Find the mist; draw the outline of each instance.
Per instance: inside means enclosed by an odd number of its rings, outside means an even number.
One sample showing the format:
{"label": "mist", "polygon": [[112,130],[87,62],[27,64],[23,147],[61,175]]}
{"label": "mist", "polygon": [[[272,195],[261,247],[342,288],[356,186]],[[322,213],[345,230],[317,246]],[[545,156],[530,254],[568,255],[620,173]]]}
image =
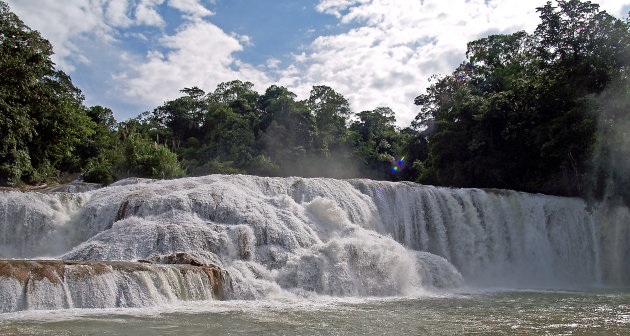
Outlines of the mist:
{"label": "mist", "polygon": [[601,201],[630,204],[630,165],[630,114],[630,79],[625,73],[594,100],[599,114],[597,139],[593,153],[591,179],[591,198]]}

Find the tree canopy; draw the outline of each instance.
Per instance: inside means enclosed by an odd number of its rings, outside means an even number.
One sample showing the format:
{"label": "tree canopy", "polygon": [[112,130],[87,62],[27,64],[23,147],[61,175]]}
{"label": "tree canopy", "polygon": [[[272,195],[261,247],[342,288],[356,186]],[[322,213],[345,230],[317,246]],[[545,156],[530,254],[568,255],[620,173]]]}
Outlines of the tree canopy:
{"label": "tree canopy", "polygon": [[600,95],[627,71],[630,48],[630,37],[628,24],[599,10],[599,5],[578,0],[560,1],[555,6],[550,2],[538,9],[541,21],[534,33],[519,32],[508,35],[494,35],[468,43],[467,59],[450,75],[439,78],[415,102],[422,107],[415,124],[432,120],[436,127],[429,139],[429,155],[422,180],[436,184],[471,187],[494,187],[568,195],[584,195],[588,190],[594,146],[597,142],[599,114],[596,97]]}
{"label": "tree canopy", "polygon": [[[56,70],[50,57],[53,53],[50,43],[23,23],[9,8],[5,2],[0,1],[0,185],[18,185],[22,183],[38,183],[60,179],[62,174],[77,174],[83,170],[94,166],[97,161],[112,166],[111,157],[105,158],[105,152],[115,153],[118,142],[114,140],[115,121],[111,110],[100,107],[87,108],[83,104],[84,97],[79,89],[74,86],[69,76],[62,71]],[[107,182],[115,177],[110,176],[106,179],[96,178],[96,180]],[[168,174],[152,174],[161,177],[168,177]],[[167,147],[158,150],[169,151]]]}
{"label": "tree canopy", "polygon": [[51,60],[52,48],[49,42],[41,37],[38,32],[30,29],[13,13],[9,9],[6,3],[0,1],[0,133],[0,184],[13,184],[23,181],[34,183],[59,173],[57,167],[71,167],[75,159],[72,152],[83,136],[91,134],[93,125],[82,109],[82,96],[80,90],[73,86],[69,78],[65,73],[55,70]]}

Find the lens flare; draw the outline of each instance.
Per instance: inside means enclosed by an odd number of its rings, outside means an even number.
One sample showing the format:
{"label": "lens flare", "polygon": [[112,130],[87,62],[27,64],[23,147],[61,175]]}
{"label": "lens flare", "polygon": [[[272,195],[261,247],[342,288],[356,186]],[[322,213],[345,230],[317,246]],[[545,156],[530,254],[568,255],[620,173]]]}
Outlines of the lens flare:
{"label": "lens flare", "polygon": [[401,169],[404,167],[403,164],[406,157],[406,155],[403,156],[397,161],[398,162],[393,164],[392,173],[396,173]]}

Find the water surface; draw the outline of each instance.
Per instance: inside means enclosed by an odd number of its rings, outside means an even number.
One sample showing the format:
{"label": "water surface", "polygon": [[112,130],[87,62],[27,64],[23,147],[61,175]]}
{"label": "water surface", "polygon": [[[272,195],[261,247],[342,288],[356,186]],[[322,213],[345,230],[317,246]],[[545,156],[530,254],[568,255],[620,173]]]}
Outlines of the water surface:
{"label": "water surface", "polygon": [[51,335],[259,335],[305,335],[322,334],[337,335],[360,334],[385,335],[415,335],[494,334],[498,335],[531,334],[573,335],[592,334],[622,335],[630,333],[630,290],[599,290],[595,291],[521,291],[474,293],[413,298],[384,298],[358,299],[318,298],[312,301],[297,300],[219,301],[189,302],[179,305],[148,308],[93,310],[83,309],[13,313],[0,315],[0,334]]}

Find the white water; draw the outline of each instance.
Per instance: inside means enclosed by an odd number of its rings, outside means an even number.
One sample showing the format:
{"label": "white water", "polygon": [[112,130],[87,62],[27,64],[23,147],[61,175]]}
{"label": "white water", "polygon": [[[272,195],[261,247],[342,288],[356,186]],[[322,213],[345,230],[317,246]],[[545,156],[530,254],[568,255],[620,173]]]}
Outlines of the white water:
{"label": "white water", "polygon": [[213,288],[209,277],[201,268],[154,265],[122,265],[118,264],[108,265],[64,265],[59,273],[55,272],[49,267],[42,273],[43,267],[35,262],[29,262],[37,266],[31,268],[31,273],[26,281],[20,281],[19,277],[8,277],[0,276],[0,303],[0,313],[24,310],[44,310],[82,308],[143,307],[168,304],[175,304],[182,301],[213,300]]}
{"label": "white water", "polygon": [[605,284],[630,285],[628,209],[600,207],[589,213],[583,200],[513,192],[439,188],[414,184],[354,180],[275,178],[234,175],[213,175],[169,181],[124,180],[106,188],[75,194],[49,194],[10,192],[0,192],[0,253],[9,258],[28,258],[56,255],[59,259],[82,260],[137,260],[184,251],[206,265],[215,265],[229,272],[233,287],[227,295],[233,299],[249,299],[321,295],[342,296],[387,296],[418,295],[437,288],[451,288],[463,285],[485,287],[540,288],[590,287]]}
{"label": "white water", "polygon": [[79,235],[84,229],[82,223],[76,223],[72,222],[72,216],[84,203],[87,198],[85,194],[56,193],[50,194],[44,194],[33,192],[0,192],[0,257],[19,258],[27,258],[51,256],[58,255],[71,248],[81,239]]}

